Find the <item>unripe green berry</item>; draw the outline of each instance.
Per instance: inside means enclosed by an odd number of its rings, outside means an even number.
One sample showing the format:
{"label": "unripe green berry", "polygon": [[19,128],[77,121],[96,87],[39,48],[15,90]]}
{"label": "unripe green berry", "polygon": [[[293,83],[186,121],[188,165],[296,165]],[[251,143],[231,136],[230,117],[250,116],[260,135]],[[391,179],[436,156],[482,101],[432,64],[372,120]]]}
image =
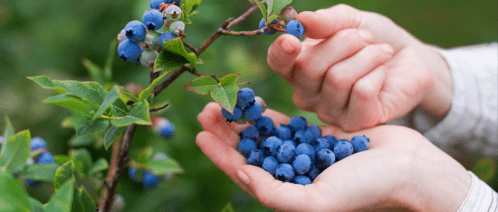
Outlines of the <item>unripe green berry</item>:
{"label": "unripe green berry", "polygon": [[144,66],[148,67],[152,67],[153,66],[156,59],[159,53],[157,51],[153,50],[145,50],[141,55],[140,59],[140,63]]}

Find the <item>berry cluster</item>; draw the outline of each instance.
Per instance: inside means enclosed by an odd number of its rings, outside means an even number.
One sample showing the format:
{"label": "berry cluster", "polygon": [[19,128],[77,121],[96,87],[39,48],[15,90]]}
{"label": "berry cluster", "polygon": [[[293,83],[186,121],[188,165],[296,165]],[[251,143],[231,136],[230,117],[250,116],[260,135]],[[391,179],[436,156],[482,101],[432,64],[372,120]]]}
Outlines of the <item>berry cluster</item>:
{"label": "berry cluster", "polygon": [[263,32],[266,35],[272,35],[277,32],[279,28],[277,28],[285,23],[285,32],[294,36],[298,38],[299,39],[303,36],[304,32],[304,27],[300,22],[296,20],[297,16],[297,12],[296,11],[293,7],[289,6],[284,8],[283,8],[280,15],[284,20],[286,22],[279,21],[278,19],[274,19],[271,23],[265,23],[265,19],[263,17],[261,20],[259,24],[259,29],[266,27]]}
{"label": "berry cluster", "polygon": [[[35,164],[45,164],[54,163],[54,159],[53,155],[48,152],[47,153],[46,147],[47,147],[46,143],[42,138],[38,137],[35,137],[31,139],[31,151],[41,151],[41,153],[34,157],[28,159],[28,165]],[[38,185],[42,182],[40,181],[28,178],[24,181],[30,186],[36,186]]]}
{"label": "berry cluster", "polygon": [[[241,139],[238,145],[238,151],[247,158],[247,164],[258,166],[262,168],[283,182],[291,182],[304,185],[309,184],[324,170],[335,163],[355,153],[367,150],[369,146],[369,139],[364,136],[354,136],[351,141],[344,139],[338,139],[331,135],[322,136],[321,129],[315,125],[309,125],[306,119],[302,117],[294,117],[285,125],[275,126],[273,120],[267,116],[262,116],[261,111],[249,110],[244,109],[242,113],[243,118],[250,120],[246,117],[250,117],[254,124],[247,127],[239,134]],[[243,88],[238,92],[237,99],[237,107],[245,106],[249,108],[259,104],[255,100],[253,91],[248,88]],[[222,113],[228,122],[234,121],[235,115],[228,112],[222,108]]]}
{"label": "berry cluster", "polygon": [[[156,188],[158,184],[160,179],[159,176],[155,175],[148,170],[147,170],[143,168],[130,166],[128,170],[129,177],[134,181],[139,182],[141,182],[144,187],[147,188],[152,189]],[[163,159],[168,157],[166,154],[162,153],[156,153],[158,154],[154,155],[154,159]],[[166,174],[164,177],[165,180],[169,180],[171,179],[173,175],[171,174]]]}
{"label": "berry cluster", "polygon": [[[151,67],[158,55],[163,43],[179,36],[182,36],[186,25],[180,19],[182,12],[181,8],[178,6],[180,1],[178,0],[151,0],[150,5],[151,9],[145,12],[142,18],[142,22],[136,20],[129,22],[121,32],[116,36],[120,43],[118,47],[118,54],[124,61],[128,61],[148,67]],[[159,33],[151,33],[156,31]],[[154,36],[160,34],[159,36]]]}

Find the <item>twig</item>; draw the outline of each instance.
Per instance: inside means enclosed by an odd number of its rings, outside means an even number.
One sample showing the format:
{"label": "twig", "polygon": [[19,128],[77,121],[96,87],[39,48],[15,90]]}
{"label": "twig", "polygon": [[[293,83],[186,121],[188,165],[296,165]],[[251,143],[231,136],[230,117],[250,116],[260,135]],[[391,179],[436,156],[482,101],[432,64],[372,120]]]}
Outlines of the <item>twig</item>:
{"label": "twig", "polygon": [[220,80],[220,78],[213,74],[211,75],[206,74],[198,72],[195,68],[191,68],[187,67],[188,72],[194,75],[199,76],[207,76],[211,77],[217,81],[218,83]]}
{"label": "twig", "polygon": [[255,4],[243,14],[241,15],[237,18],[232,21],[227,25],[226,29],[230,29],[232,27],[236,25],[247,18],[250,15],[254,12],[258,10],[259,8],[257,4]]}
{"label": "twig", "polygon": [[261,34],[263,34],[265,28],[262,28],[262,29],[251,31],[236,31],[226,30],[222,29],[220,30],[223,35],[243,36],[255,36]]}
{"label": "twig", "polygon": [[184,46],[185,46],[190,49],[196,54],[197,54],[198,50],[192,45],[184,41],[183,42]]}
{"label": "twig", "polygon": [[102,192],[101,198],[99,202],[100,205],[103,205],[105,201],[105,197],[107,193],[107,190],[109,187],[108,181],[112,179],[114,174],[114,170],[116,169],[118,158],[118,154],[122,138],[122,136],[121,135],[116,138],[114,143],[113,144],[113,148],[111,158],[110,166],[108,170],[108,174],[106,179],[104,182],[105,184],[103,189]]}
{"label": "twig", "polygon": [[187,70],[185,66],[182,66],[176,70],[164,81],[153,89],[151,93],[155,96],[167,87],[182,74]]}

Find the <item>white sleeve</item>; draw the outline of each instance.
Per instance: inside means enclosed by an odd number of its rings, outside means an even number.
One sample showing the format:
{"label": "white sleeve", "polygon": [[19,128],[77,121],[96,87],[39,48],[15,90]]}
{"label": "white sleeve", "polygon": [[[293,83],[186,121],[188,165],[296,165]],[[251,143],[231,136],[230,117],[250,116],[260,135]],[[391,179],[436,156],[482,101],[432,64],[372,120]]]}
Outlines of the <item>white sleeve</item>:
{"label": "white sleeve", "polygon": [[461,154],[467,154],[471,153],[486,156],[498,156],[498,47],[497,43],[490,44],[464,47],[449,50],[437,49],[446,61],[450,69],[453,83],[453,92],[451,106],[449,111],[445,118],[438,123],[434,123],[426,114],[419,110],[414,110],[410,121],[413,128],[424,134],[425,137],[449,153],[455,154],[457,151]]}
{"label": "white sleeve", "polygon": [[479,179],[476,175],[469,171],[469,172],[472,177],[472,184],[470,189],[465,199],[457,212],[498,212],[498,193],[495,191],[484,182]]}

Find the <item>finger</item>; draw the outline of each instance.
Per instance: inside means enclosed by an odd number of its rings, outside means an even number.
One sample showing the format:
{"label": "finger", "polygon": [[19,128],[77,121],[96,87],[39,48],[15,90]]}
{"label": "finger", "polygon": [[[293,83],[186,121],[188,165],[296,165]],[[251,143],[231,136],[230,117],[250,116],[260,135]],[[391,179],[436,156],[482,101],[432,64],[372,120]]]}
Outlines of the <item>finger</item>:
{"label": "finger", "polygon": [[225,119],[221,114],[221,107],[217,103],[211,102],[205,106],[204,110],[198,115],[198,120],[205,131],[208,131],[219,137],[224,142],[228,145],[235,148],[240,138],[237,132],[230,126],[234,124],[228,124]]}
{"label": "finger", "polygon": [[271,174],[258,167],[249,165],[243,165],[237,172],[239,177],[246,186],[247,184],[249,188],[254,194],[256,199],[266,206],[277,211],[317,211],[318,205],[314,203],[320,198],[315,185],[312,184],[304,186],[290,183],[284,183],[275,179]]}
{"label": "finger", "polygon": [[392,57],[393,49],[387,44],[379,44],[375,45],[369,45],[351,57],[331,67],[327,72],[322,86],[320,95],[322,100],[316,110],[319,118],[326,123],[333,123],[342,124],[336,120],[338,116],[343,113],[347,106],[349,99],[351,90],[356,82],[361,78]]}
{"label": "finger", "polygon": [[362,21],[362,12],[354,8],[344,4],[340,4],[327,9],[318,10],[314,12],[305,11],[298,14],[297,19],[305,28],[305,36],[310,38],[317,39],[324,39],[328,38],[332,36],[336,33],[342,30],[347,29],[358,28]]}
{"label": "finger", "polygon": [[268,55],[267,60],[269,66],[274,72],[278,74],[285,79],[288,83],[292,84],[293,79],[293,72],[295,60],[301,51],[301,45],[300,41],[296,37],[289,34],[283,34],[276,39],[270,47],[268,51]]}
{"label": "finger", "polygon": [[320,86],[327,71],[331,66],[355,54],[369,44],[374,39],[368,30],[347,29],[339,32],[331,38],[323,41],[307,49],[300,54],[296,60],[296,70],[294,76],[294,88],[294,99],[297,107],[306,110],[313,110],[313,106],[316,101]]}

